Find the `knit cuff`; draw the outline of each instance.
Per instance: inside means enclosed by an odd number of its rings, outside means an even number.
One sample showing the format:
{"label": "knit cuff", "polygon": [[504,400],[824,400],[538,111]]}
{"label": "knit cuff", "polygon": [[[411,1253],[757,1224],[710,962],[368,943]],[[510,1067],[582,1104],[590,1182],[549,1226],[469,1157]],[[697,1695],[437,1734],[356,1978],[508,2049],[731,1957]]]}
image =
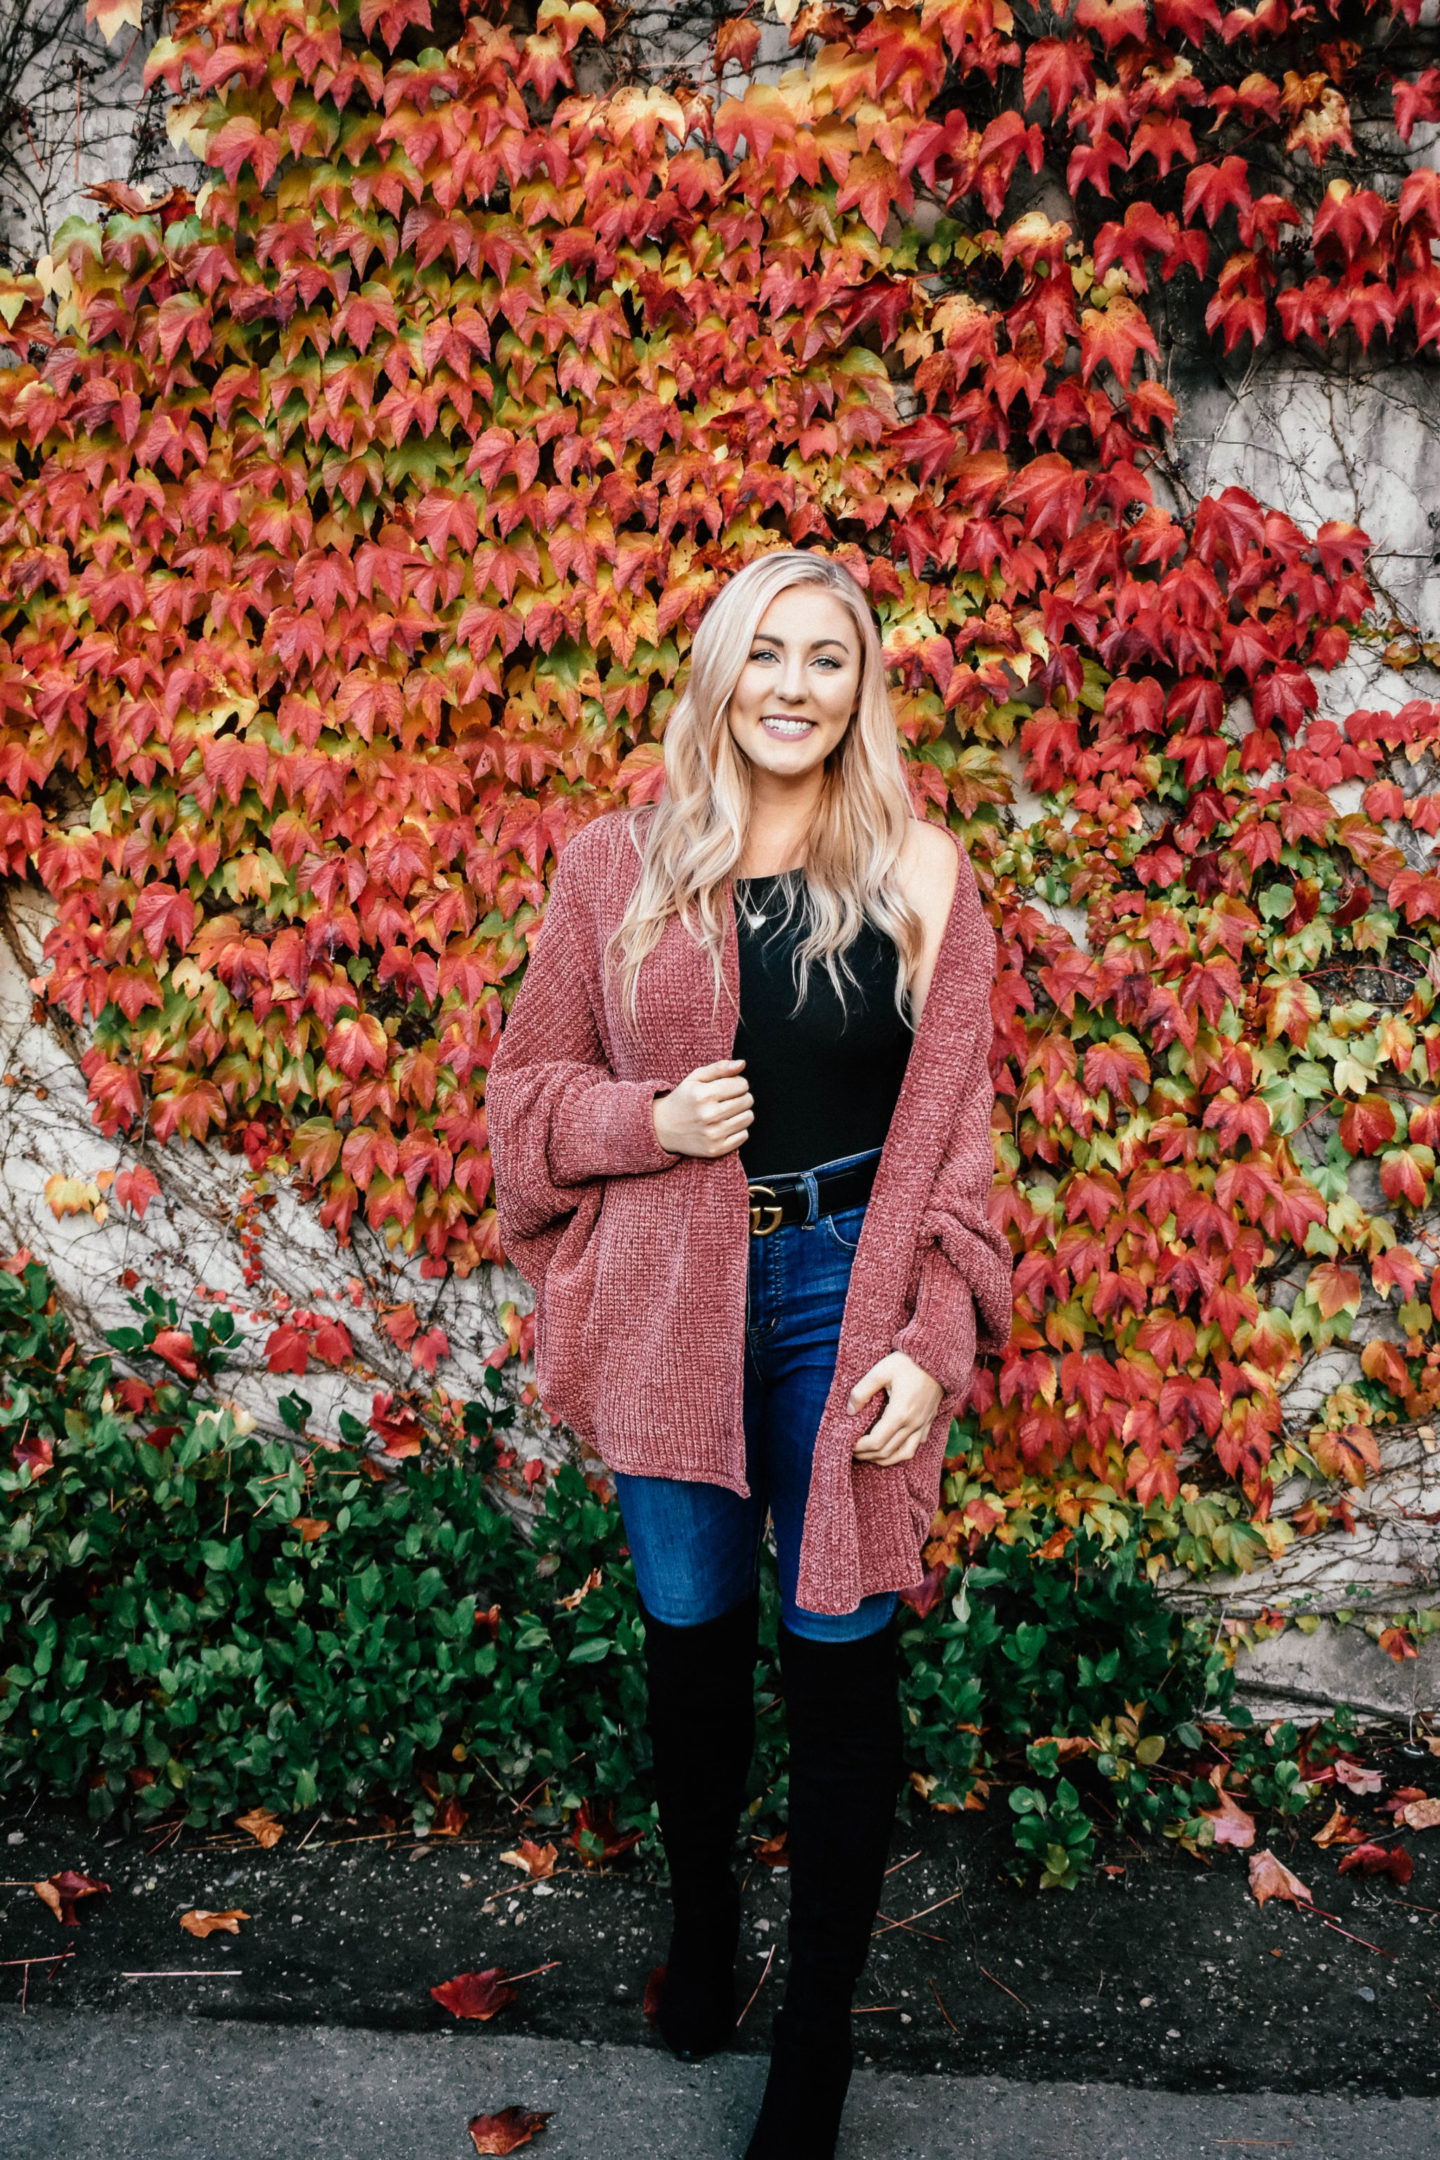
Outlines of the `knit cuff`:
{"label": "knit cuff", "polygon": [[626,1081],[606,1078],[574,1092],[555,1114],[550,1137],[550,1164],[556,1184],[570,1186],[609,1176],[660,1172],[681,1159],[660,1146],[654,1130],[652,1106],[655,1095],[666,1092],[670,1084],[662,1080]]}
{"label": "knit cuff", "polygon": [[970,1287],[938,1246],[930,1246],[921,1265],[914,1314],[894,1339],[893,1348],[907,1355],[940,1385],[946,1398],[958,1398],[965,1393],[974,1363],[976,1343],[975,1307]]}

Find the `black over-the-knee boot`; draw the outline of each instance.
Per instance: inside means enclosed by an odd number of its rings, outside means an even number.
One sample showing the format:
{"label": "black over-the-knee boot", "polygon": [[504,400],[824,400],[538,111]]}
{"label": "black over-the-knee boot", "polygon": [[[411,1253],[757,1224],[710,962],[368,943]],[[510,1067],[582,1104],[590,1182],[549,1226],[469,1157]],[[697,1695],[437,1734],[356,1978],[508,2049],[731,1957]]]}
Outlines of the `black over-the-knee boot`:
{"label": "black over-the-knee boot", "polygon": [[692,2060],[724,2046],[734,2033],[736,2016],[734,1971],[739,1929],[739,1894],[733,1870],[736,1830],[754,1743],[754,1669],[757,1651],[758,1600],[754,1595],[713,1621],[682,1628],[660,1622],[642,1607],[649,1692],[649,1723],[660,1830],[671,1872],[674,1924],[656,2023],[675,2053]]}
{"label": "black over-the-knee boot", "polygon": [[852,2064],[851,2008],[882,1890],[902,1765],[894,1624],[852,1642],[818,1642],[779,1629],[789,1737],[789,1834],[791,1896],[788,1979],[774,2034],[771,2064],[762,2110],[745,2160],[832,2160]]}

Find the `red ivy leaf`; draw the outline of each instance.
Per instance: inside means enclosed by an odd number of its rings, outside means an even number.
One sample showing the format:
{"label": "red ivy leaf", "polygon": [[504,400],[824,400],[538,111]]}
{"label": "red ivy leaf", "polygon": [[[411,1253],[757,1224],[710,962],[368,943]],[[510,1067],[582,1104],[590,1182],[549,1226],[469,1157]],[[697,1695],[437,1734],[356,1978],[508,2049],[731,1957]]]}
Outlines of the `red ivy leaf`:
{"label": "red ivy leaf", "polygon": [[273,1374],[291,1373],[303,1377],[308,1369],[309,1341],[305,1331],[289,1322],[285,1322],[271,1333],[266,1345],[267,1368]]}
{"label": "red ivy leaf", "polygon": [[143,1165],[117,1172],[112,1189],[117,1204],[130,1209],[142,1219],[151,1200],[159,1195],[160,1185],[152,1172]]}
{"label": "red ivy leaf", "polygon": [[169,1328],[159,1330],[148,1348],[184,1379],[193,1380],[199,1378],[199,1365],[192,1337],[188,1332]]}

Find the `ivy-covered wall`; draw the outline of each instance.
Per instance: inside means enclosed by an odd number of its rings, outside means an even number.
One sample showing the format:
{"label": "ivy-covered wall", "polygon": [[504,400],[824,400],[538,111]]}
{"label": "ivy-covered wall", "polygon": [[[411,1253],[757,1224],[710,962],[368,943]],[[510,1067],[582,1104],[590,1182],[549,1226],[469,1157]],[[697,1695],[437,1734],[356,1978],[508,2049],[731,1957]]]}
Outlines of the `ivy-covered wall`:
{"label": "ivy-covered wall", "polygon": [[[996,1200],[1021,1260],[1012,1350],[980,1376],[929,1555],[934,1577],[976,1540],[1056,1510],[1057,1537],[1141,1513],[1154,1570],[1251,1569],[1264,1605],[1319,1551],[1407,1610],[1434,1591],[1430,1423],[1440,1357],[1430,1293],[1440,1024],[1434,1017],[1436,659],[1421,436],[1440,325],[1437,33],[1415,6],[1225,9],[1208,0],[1079,0],[1073,13],[968,0],[735,12],[681,62],[584,0],[431,14],[427,0],[308,11],[259,3],[181,8],[147,70],[177,101],[170,128],[210,169],[197,196],[108,187],[1,296],[12,365],[0,380],[0,839],[9,872],[8,1226],[103,1308],[150,1262],[264,1317],[268,1364],[313,1387],[317,1418],[376,1388],[425,1400],[528,1341],[494,1235],[483,1074],[565,838],[599,809],[648,797],[690,634],[716,581],[760,548],[797,542],[836,548],[866,583],[883,622],[918,804],[963,830],[998,926]],[[96,1138],[72,1140],[82,1081]]]}

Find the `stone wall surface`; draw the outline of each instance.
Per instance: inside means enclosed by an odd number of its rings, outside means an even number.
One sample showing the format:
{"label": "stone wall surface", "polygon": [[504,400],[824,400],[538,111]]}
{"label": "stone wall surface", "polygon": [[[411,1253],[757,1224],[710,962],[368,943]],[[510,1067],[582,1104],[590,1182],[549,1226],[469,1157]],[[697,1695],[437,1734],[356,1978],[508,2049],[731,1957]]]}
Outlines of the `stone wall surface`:
{"label": "stone wall surface", "polygon": [[[409,1356],[385,1333],[385,1317],[413,1303],[419,1333],[439,1326],[450,1345],[437,1377],[458,1403],[482,1396],[488,1355],[505,1339],[502,1303],[531,1304],[529,1289],[511,1270],[497,1267],[436,1283],[395,1261],[362,1222],[345,1250],[284,1184],[263,1197],[259,1283],[246,1284],[242,1205],[255,1194],[244,1157],[213,1143],[158,1146],[144,1135],[107,1141],[93,1125],[79,1061],[84,1042],[31,990],[52,905],[47,894],[10,884],[0,912],[0,1250],[27,1249],[46,1265],[82,1345],[102,1349],[107,1330],[136,1324],[131,1298],[149,1285],[175,1300],[180,1325],[212,1315],[224,1298],[239,1321],[239,1348],[220,1385],[269,1432],[284,1436],[276,1399],[289,1388],[313,1404],[312,1431],[333,1436],[341,1410],[367,1421],[377,1392],[402,1395],[421,1378]],[[342,1320],[357,1352],[344,1371],[277,1377],[268,1370],[264,1348],[273,1330],[297,1308]],[[88,1181],[139,1162],[153,1172],[161,1189],[141,1217],[102,1198],[98,1207],[57,1218],[46,1198],[45,1183],[58,1175]],[[565,1458],[565,1440],[541,1413],[522,1406],[514,1441],[521,1457]]]}
{"label": "stone wall surface", "polygon": [[196,160],[168,138],[165,122],[168,99],[163,85],[147,93],[143,83],[145,59],[162,26],[163,0],[132,0],[109,43],[99,25],[85,23],[85,0],[8,0],[0,14],[0,263],[25,268],[44,252],[64,219],[75,212],[94,213],[84,190],[102,182],[118,180],[159,191],[175,179],[195,180]]}

